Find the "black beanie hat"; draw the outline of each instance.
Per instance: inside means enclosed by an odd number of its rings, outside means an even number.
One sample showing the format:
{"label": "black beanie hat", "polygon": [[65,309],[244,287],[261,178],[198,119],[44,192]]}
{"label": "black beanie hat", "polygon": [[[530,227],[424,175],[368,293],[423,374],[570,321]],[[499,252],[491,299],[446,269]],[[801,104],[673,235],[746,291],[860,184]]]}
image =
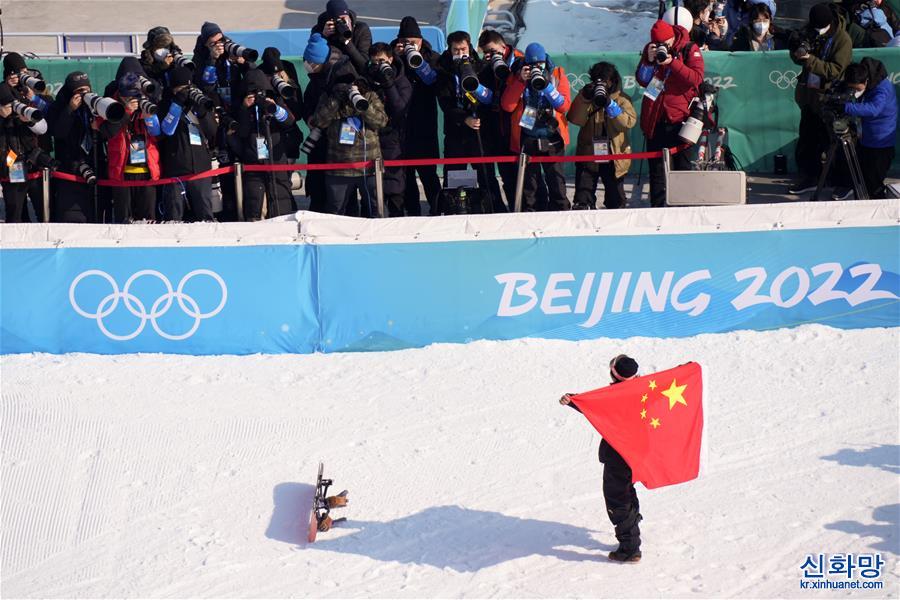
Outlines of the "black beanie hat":
{"label": "black beanie hat", "polygon": [[0,84],[0,105],[6,105],[11,103],[16,99],[9,85],[5,83]]}
{"label": "black beanie hat", "polygon": [[281,55],[279,49],[272,47],[266,47],[263,52],[260,68],[266,74],[270,75],[284,70],[284,65],[280,59]]}
{"label": "black beanie hat", "polygon": [[201,27],[200,34],[200,40],[205,44],[209,39],[215,35],[223,33],[220,27],[216,23],[210,22],[204,22]]}
{"label": "black beanie hat", "polygon": [[812,27],[816,29],[821,29],[831,25],[833,21],[833,15],[830,3],[821,3],[811,7],[809,15],[809,22]]}
{"label": "black beanie hat", "polygon": [[11,52],[4,57],[3,62],[3,73],[4,79],[11,74],[18,74],[23,70],[28,68],[23,58],[19,53]]}
{"label": "black beanie hat", "polygon": [[636,375],[639,367],[637,362],[633,359],[624,354],[618,356],[613,359],[610,365],[610,369],[615,378],[620,380],[624,380],[632,377]]}
{"label": "black beanie hat", "polygon": [[89,78],[86,73],[79,71],[74,71],[67,76],[63,87],[71,93],[75,91],[77,88],[91,85]]}
{"label": "black beanie hat", "polygon": [[422,33],[418,24],[415,18],[411,16],[406,16],[402,18],[399,28],[398,38],[423,38]]}
{"label": "black beanie hat", "polygon": [[170,70],[169,75],[169,86],[172,88],[190,84],[192,80],[192,72],[189,68],[182,66],[177,66]]}

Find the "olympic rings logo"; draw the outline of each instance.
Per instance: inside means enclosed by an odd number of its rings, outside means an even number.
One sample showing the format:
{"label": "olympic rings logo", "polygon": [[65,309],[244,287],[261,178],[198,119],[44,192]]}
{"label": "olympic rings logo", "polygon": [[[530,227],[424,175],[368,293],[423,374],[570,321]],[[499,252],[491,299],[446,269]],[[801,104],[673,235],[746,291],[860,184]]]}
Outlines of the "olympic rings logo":
{"label": "olympic rings logo", "polygon": [[588,73],[577,74],[573,73],[566,73],[568,80],[569,78],[570,87],[579,89],[579,90],[590,82],[590,78]]}
{"label": "olympic rings logo", "polygon": [[769,75],[769,81],[780,89],[786,90],[792,87],[796,87],[799,74],[799,72],[788,70],[783,73],[779,71],[772,71]]}
{"label": "olympic rings logo", "polygon": [[[199,269],[191,271],[182,278],[175,290],[167,277],[155,270],[142,270],[135,273],[127,280],[121,292],[115,279],[104,271],[93,269],[80,273],[72,282],[69,291],[69,299],[74,310],[83,317],[96,320],[100,331],[109,338],[118,341],[127,341],[135,338],[141,333],[149,320],[157,334],[166,339],[176,341],[187,339],[197,331],[201,320],[215,316],[224,308],[227,298],[227,287],[221,276],[211,270]],[[183,291],[186,283],[194,277],[204,275],[211,278],[221,287],[221,301],[211,312],[201,312],[197,301]],[[95,312],[88,312],[81,308],[75,298],[75,291],[80,281],[91,276],[97,276],[105,280],[110,284],[112,291],[100,301]],[[112,314],[118,306],[120,299],[131,314],[140,319],[140,323],[135,331],[127,335],[118,335],[109,331],[104,323],[104,319]],[[140,278],[145,276],[155,277],[165,285],[166,292],[154,301],[148,313],[144,303],[130,291],[132,285]],[[168,312],[176,300],[180,308],[186,315],[194,320],[192,327],[185,333],[178,335],[169,334],[161,329],[157,320]]]}

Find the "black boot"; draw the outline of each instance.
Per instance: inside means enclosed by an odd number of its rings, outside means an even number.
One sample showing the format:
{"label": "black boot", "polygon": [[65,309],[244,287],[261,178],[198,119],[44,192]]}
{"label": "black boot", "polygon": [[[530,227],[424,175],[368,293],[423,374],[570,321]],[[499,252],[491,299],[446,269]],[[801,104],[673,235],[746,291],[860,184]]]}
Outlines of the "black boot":
{"label": "black boot", "polygon": [[614,562],[629,563],[635,563],[640,561],[642,554],[639,549],[630,551],[623,550],[621,546],[617,550],[610,552],[608,555],[609,560]]}

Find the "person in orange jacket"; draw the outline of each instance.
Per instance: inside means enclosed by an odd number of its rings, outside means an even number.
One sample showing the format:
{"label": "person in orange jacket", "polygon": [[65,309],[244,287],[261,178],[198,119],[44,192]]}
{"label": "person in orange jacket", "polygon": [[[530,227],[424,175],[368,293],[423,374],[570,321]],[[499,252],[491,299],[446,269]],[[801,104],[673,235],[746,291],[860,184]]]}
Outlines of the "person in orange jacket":
{"label": "person in orange jacket", "polygon": [[[565,116],[570,107],[570,87],[564,70],[554,64],[542,45],[536,42],[528,45],[523,59],[514,63],[501,99],[501,108],[511,115],[510,150],[516,153],[524,152],[530,156],[562,156],[569,141],[568,125]],[[549,192],[549,210],[569,210],[570,203],[566,195],[565,177],[561,163],[528,164],[525,175],[522,203],[523,211],[533,211],[537,209],[536,195],[542,168]]]}

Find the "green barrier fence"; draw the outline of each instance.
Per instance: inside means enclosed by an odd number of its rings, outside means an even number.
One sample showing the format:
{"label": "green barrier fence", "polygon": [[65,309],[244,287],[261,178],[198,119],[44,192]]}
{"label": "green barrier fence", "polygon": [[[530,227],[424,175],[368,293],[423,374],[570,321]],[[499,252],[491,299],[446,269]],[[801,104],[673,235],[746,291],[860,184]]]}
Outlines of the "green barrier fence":
{"label": "green barrier fence", "polygon": [[[707,80],[719,87],[720,123],[729,129],[730,146],[747,172],[770,172],[774,170],[773,157],[778,153],[786,154],[793,172],[793,153],[796,140],[800,114],[793,98],[799,67],[790,60],[786,51],[738,53],[710,52],[704,54]],[[634,74],[638,60],[638,53],[608,53],[604,54],[572,54],[552,57],[566,72],[574,95],[588,82],[588,72],[591,65],[601,60],[615,64],[622,76],[624,87],[639,111],[643,89],[635,83]],[[40,69],[55,93],[67,74],[75,70],[86,71],[97,89],[101,89],[114,78],[119,59],[84,59],[80,60],[31,60],[29,66]],[[895,89],[900,83],[900,48],[854,50],[855,62],[868,55],[884,62]],[[637,125],[632,132],[633,150],[640,151],[644,146],[644,137]],[[301,85],[305,88],[307,79],[299,58],[293,57],[301,78]],[[568,154],[574,154],[577,127],[572,127]],[[900,168],[900,144],[898,146],[893,168]]]}

